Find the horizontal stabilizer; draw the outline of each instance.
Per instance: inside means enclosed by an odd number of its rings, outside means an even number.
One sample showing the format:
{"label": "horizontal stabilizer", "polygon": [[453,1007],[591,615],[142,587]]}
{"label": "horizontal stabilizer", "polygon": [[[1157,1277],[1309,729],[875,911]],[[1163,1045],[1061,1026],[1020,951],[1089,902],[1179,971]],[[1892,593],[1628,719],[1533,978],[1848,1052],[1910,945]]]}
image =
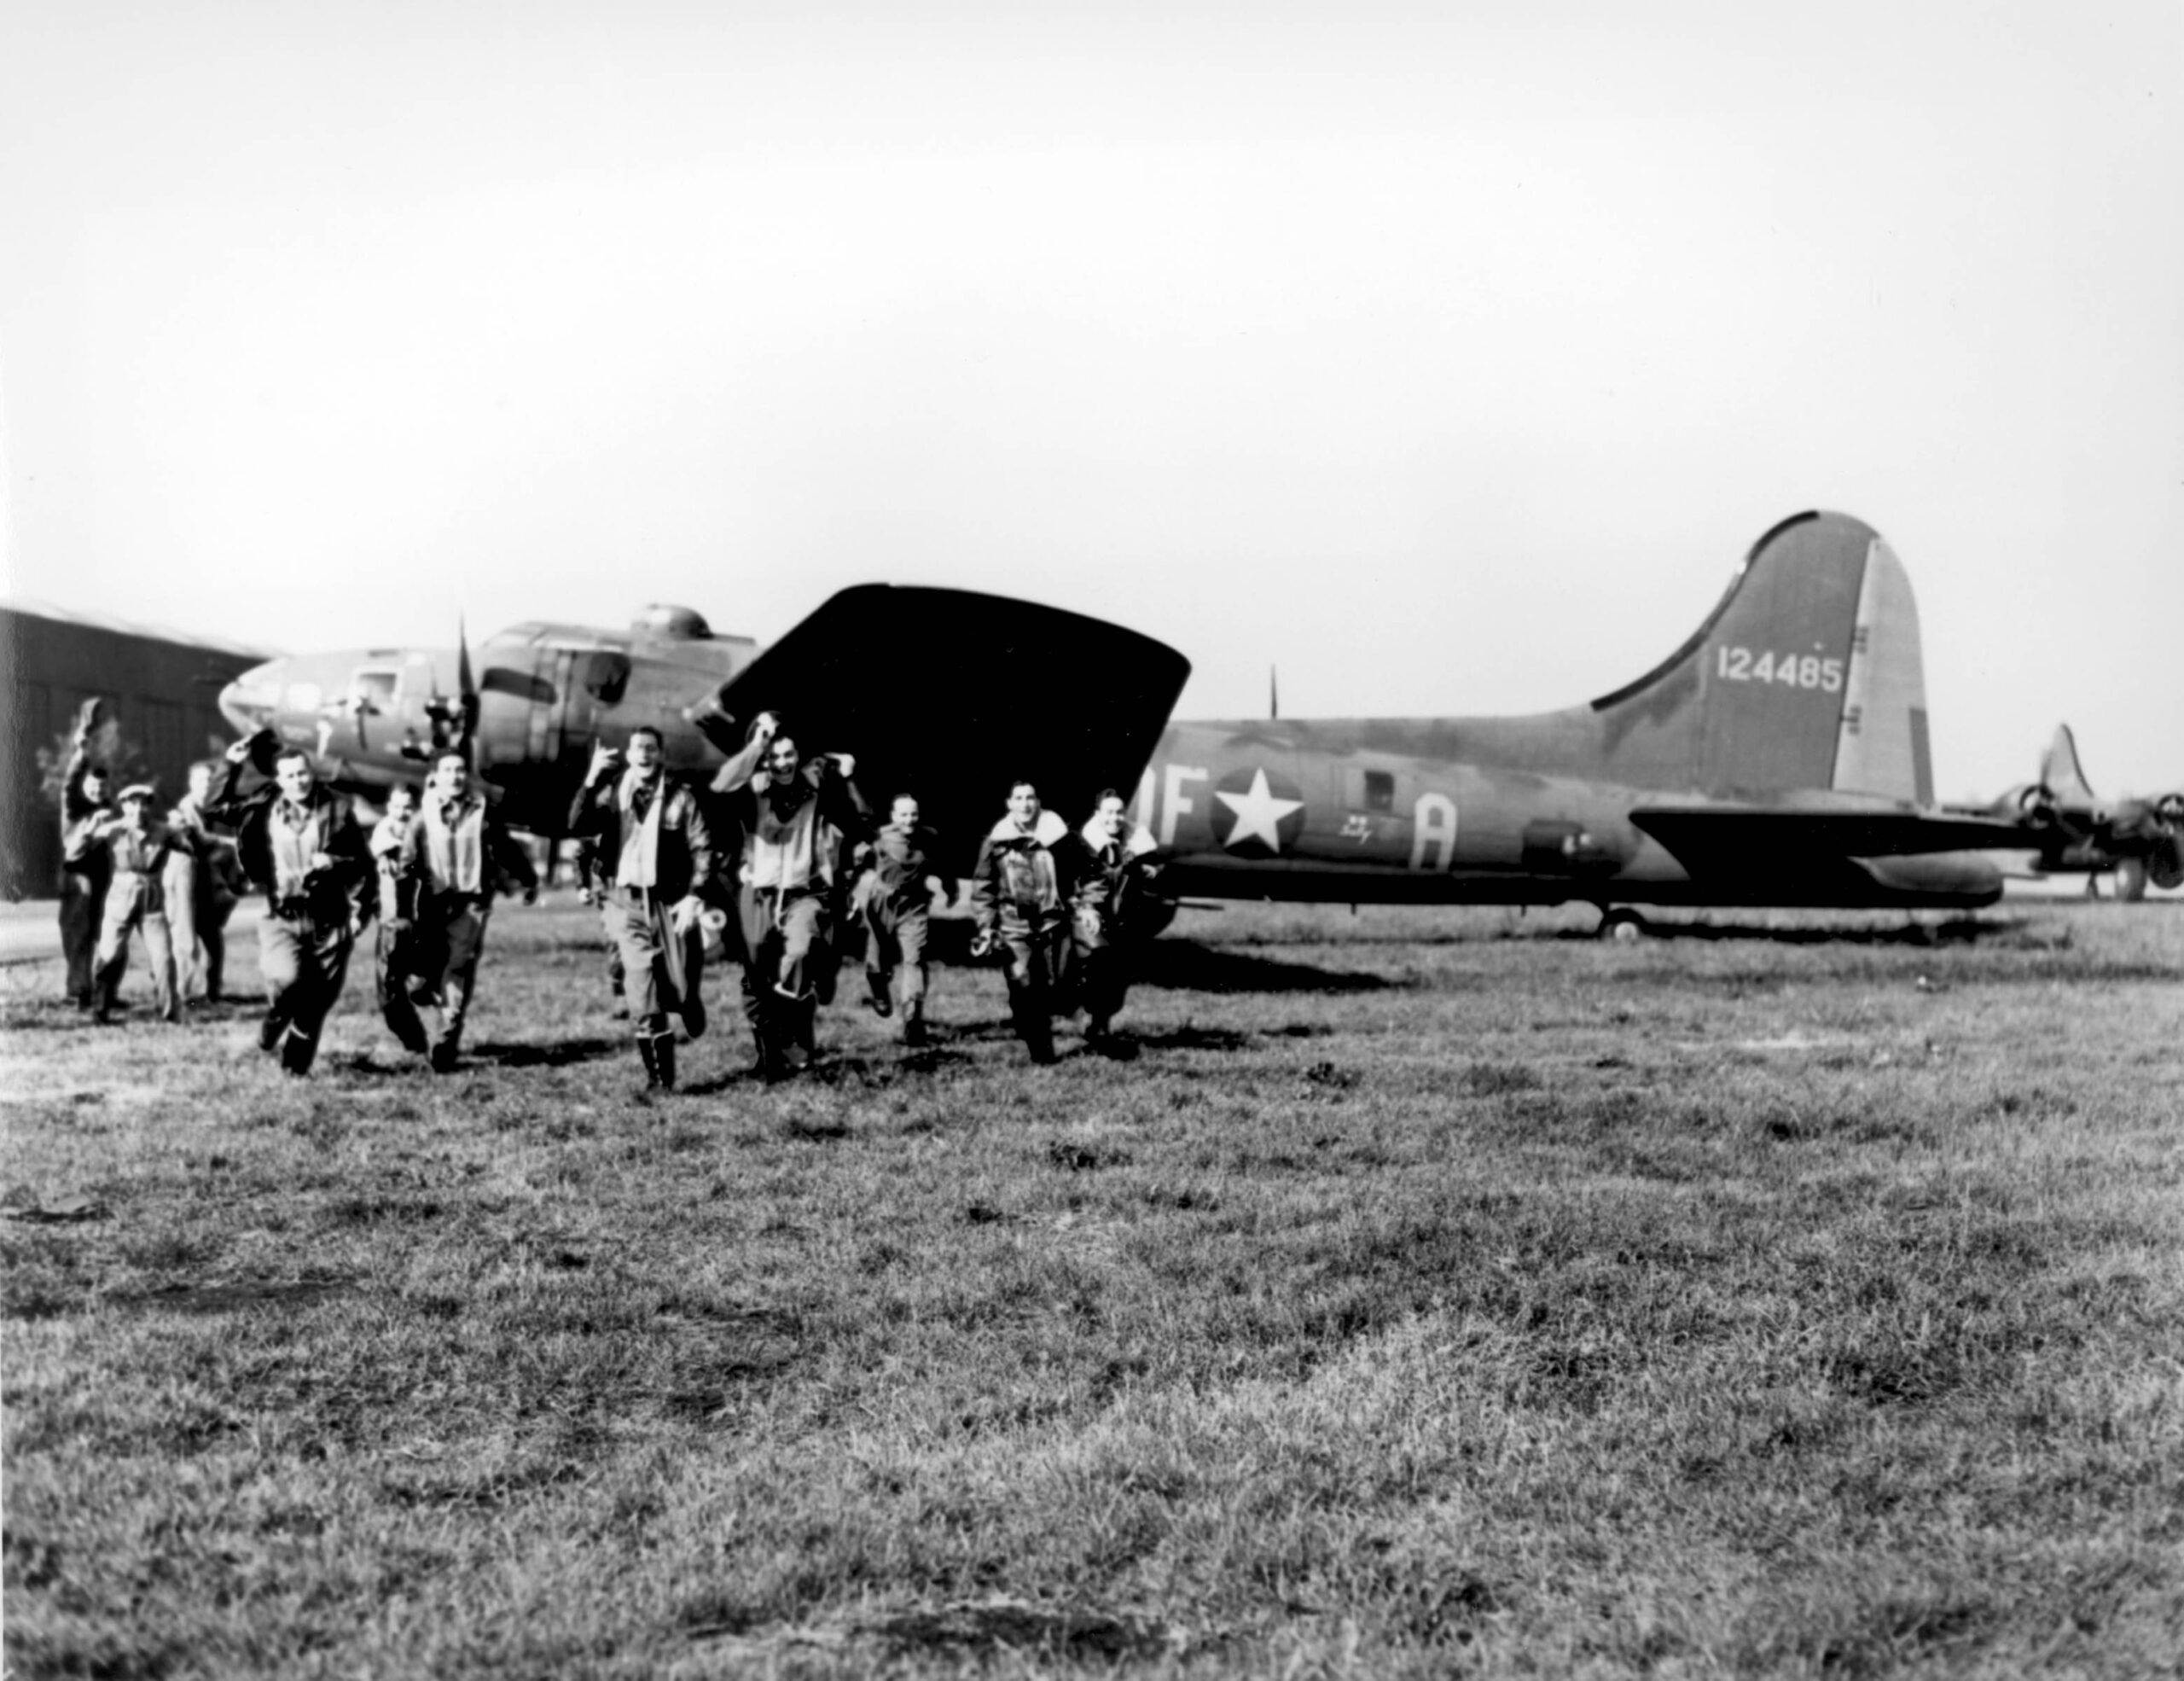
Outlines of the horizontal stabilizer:
{"label": "horizontal stabilizer", "polygon": [[1693,808],[1640,807],[1629,814],[1632,823],[1659,841],[1695,879],[1707,875],[1805,867],[1815,861],[2028,847],[2034,843],[2021,825],[2006,821],[1906,811],[1815,811],[1793,808],[1714,806]]}
{"label": "horizontal stabilizer", "polygon": [[1012,779],[1032,780],[1047,806],[1074,823],[1088,813],[1102,788],[1133,790],[1189,672],[1189,660],[1165,643],[1105,621],[1022,600],[933,587],[866,585],[839,591],[722,688],[717,700],[741,729],[764,710],[780,713],[802,750],[853,753],[860,790],[882,811],[897,792],[918,796],[923,822],[938,831],[950,865],[967,869],[978,840],[1002,813]]}

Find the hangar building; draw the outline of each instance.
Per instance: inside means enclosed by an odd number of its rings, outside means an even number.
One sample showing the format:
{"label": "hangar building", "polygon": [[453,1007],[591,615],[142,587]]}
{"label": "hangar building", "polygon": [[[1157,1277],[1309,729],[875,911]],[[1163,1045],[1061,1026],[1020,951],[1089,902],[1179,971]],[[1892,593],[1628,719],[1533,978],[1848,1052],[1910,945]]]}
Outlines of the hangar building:
{"label": "hangar building", "polygon": [[19,601],[0,606],[0,692],[5,695],[5,728],[0,733],[0,869],[8,896],[50,897],[58,893],[59,811],[44,797],[38,749],[63,753],[79,706],[93,695],[104,697],[119,731],[121,771],[154,781],[165,804],[185,791],[188,765],[218,751],[232,735],[217,707],[218,694],[234,677],[271,655],[237,645]]}

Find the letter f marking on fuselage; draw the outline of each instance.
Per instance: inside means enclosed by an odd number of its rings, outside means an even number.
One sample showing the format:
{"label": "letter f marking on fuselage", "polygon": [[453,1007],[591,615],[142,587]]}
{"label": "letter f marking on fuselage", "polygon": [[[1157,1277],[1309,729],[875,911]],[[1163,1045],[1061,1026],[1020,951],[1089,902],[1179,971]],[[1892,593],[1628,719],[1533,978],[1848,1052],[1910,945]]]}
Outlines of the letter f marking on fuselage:
{"label": "letter f marking on fuselage", "polygon": [[1210,774],[1205,768],[1186,766],[1170,762],[1165,765],[1159,835],[1162,846],[1173,846],[1179,818],[1194,809],[1193,802],[1183,795],[1182,789],[1186,782],[1205,782]]}

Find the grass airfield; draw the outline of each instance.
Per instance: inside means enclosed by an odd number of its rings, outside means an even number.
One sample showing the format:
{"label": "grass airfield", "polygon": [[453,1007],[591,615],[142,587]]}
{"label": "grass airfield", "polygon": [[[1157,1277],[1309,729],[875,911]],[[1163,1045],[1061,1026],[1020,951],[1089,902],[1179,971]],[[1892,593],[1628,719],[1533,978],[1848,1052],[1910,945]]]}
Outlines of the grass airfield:
{"label": "grass airfield", "polygon": [[[936,972],[937,1048],[911,1059],[846,1002],[822,1016],[822,1068],[779,1089],[755,1085],[718,976],[713,1032],[682,1051],[684,1095],[643,1102],[590,916],[566,904],[496,916],[462,1072],[435,1079],[378,1027],[360,962],[313,1079],[287,1083],[256,1050],[248,1008],[166,1028],[142,1006],[103,1032],[60,1004],[57,962],[0,969],[8,1063],[4,1168],[6,1660],[20,1676],[1599,1675],[2177,1674],[2184,1629],[2184,911],[2015,901],[1920,942],[1891,916],[1753,916],[1737,935],[1595,943],[1589,914],[1247,908],[1184,916],[1130,997],[1123,1054],[1027,1067],[990,969]],[[233,980],[254,991],[254,945],[242,938]]]}

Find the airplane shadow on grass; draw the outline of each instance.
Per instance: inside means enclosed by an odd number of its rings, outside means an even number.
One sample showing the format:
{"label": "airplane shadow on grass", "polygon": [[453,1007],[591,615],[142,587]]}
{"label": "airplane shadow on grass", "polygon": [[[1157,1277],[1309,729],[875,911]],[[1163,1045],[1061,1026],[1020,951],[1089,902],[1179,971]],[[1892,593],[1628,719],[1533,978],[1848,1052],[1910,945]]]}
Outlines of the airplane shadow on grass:
{"label": "airplane shadow on grass", "polygon": [[[0,1013],[0,1024],[9,1031],[105,1031],[133,1023],[158,1023],[159,1018],[150,997],[132,995],[119,999],[114,1006],[112,1021],[98,1025],[90,1011],[65,998],[39,998],[9,1003]],[[225,998],[217,1003],[198,999],[185,1004],[180,1023],[160,1025],[183,1027],[229,1021],[263,1011],[262,1001]]]}
{"label": "airplane shadow on grass", "polygon": [[[741,1065],[740,1056],[732,1058],[729,1071],[706,1073],[683,1081],[680,1089],[686,1096],[704,1096],[731,1092],[774,1091],[787,1095],[800,1091],[883,1090],[906,1078],[925,1077],[970,1065],[973,1059],[967,1051],[950,1049],[939,1036],[956,1041],[985,1036],[978,1032],[935,1028],[936,1040],[921,1047],[897,1047],[873,1054],[829,1050],[822,1035],[819,1060],[770,1084],[754,1068]],[[799,1129],[807,1136],[845,1136],[805,1127]]]}
{"label": "airplane shadow on grass", "polygon": [[558,1067],[631,1054],[631,1041],[626,1038],[615,1038],[595,1036],[547,1042],[480,1042],[468,1048],[469,1060],[492,1063],[504,1068]]}
{"label": "airplane shadow on grass", "polygon": [[[504,1069],[566,1067],[630,1054],[630,1042],[624,1039],[590,1037],[546,1043],[485,1041],[464,1046],[461,1066]],[[389,1035],[383,1042],[340,1057],[326,1059],[328,1066],[351,1076],[370,1079],[403,1078],[420,1073],[427,1067],[423,1056],[404,1050]]]}
{"label": "airplane shadow on grass", "polygon": [[1202,945],[1188,939],[1163,939],[1152,941],[1139,952],[1132,977],[1134,985],[1165,990],[1242,993],[1345,992],[1381,990],[1401,986],[1402,982],[1371,974],[1325,968]]}
{"label": "airplane shadow on grass", "polygon": [[[1952,918],[1937,923],[1911,922],[1901,925],[1784,927],[1736,922],[1657,921],[1632,914],[1631,922],[1647,939],[1760,941],[1780,944],[1928,946],[1973,944],[1979,940],[2018,934],[2029,925],[2024,917],[1989,920],[1969,916]],[[1565,930],[1550,937],[1559,940],[1596,943],[1600,937],[1590,929]]]}

